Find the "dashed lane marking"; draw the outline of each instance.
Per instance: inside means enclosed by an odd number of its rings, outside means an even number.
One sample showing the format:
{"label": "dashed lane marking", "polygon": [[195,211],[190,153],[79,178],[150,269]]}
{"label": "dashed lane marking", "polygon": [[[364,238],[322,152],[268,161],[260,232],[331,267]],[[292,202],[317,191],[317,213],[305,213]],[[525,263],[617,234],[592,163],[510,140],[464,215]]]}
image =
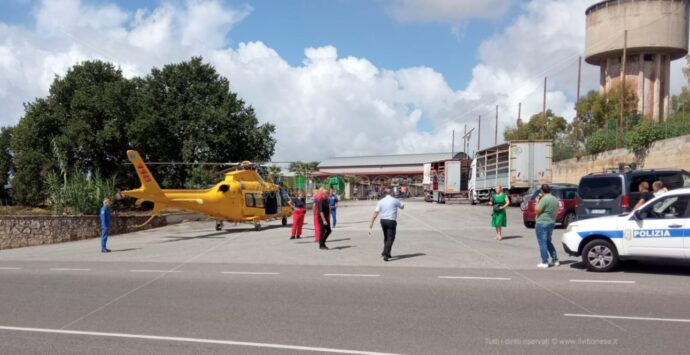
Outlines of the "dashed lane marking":
{"label": "dashed lane marking", "polygon": [[671,322],[690,323],[690,319],[665,318],[645,317],[623,316],[604,315],[586,314],[564,314],[565,317],[574,317],[589,318],[612,319],[633,320],[654,321],[667,322]]}
{"label": "dashed lane marking", "polygon": [[130,272],[137,273],[179,273],[182,271],[178,270],[155,270],[139,269],[135,269],[133,270],[129,270]]}
{"label": "dashed lane marking", "polygon": [[51,271],[81,271],[86,272],[91,271],[91,269],[81,268],[50,268]]}
{"label": "dashed lane marking", "polygon": [[324,276],[335,277],[379,277],[382,275],[374,274],[324,274]]}
{"label": "dashed lane marking", "polygon": [[24,332],[44,333],[70,335],[78,335],[100,337],[139,339],[173,342],[201,343],[205,344],[222,345],[239,346],[259,348],[266,348],[286,350],[346,354],[365,355],[396,355],[398,354],[342,349],[291,345],[267,343],[249,342],[223,340],[162,336],[136,334],[83,331],[56,329],[32,328],[0,326],[0,330]]}
{"label": "dashed lane marking", "polygon": [[220,273],[223,273],[221,274],[240,275],[280,275],[280,273],[276,272],[252,272],[232,271],[225,271]]}
{"label": "dashed lane marking", "polygon": [[472,280],[490,280],[503,281],[507,281],[512,280],[512,278],[494,277],[482,277],[462,276],[438,276],[439,279],[451,279]]}
{"label": "dashed lane marking", "polygon": [[19,270],[22,268],[18,267],[0,267],[0,270]]}

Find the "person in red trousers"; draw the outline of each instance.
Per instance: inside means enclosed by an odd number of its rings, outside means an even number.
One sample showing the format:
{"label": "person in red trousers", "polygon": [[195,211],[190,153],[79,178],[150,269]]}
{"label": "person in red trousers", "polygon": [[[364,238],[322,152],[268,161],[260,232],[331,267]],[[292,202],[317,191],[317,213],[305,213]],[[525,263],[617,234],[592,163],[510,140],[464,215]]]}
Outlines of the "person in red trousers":
{"label": "person in red trousers", "polygon": [[290,239],[301,239],[302,229],[306,212],[306,200],[302,191],[299,191],[296,197],[292,199],[288,203],[293,209],[293,220],[291,234]]}
{"label": "person in red trousers", "polygon": [[315,236],[315,241],[319,243],[320,235],[320,222],[318,212],[318,205],[320,202],[323,197],[324,199],[324,189],[322,188],[318,190],[317,194],[313,196],[313,216]]}

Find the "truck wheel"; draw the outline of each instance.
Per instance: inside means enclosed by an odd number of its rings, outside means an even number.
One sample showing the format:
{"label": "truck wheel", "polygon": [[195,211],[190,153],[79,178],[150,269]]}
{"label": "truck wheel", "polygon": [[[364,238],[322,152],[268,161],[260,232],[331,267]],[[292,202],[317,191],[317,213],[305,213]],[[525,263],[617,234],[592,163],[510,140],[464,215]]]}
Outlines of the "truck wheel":
{"label": "truck wheel", "polygon": [[583,249],[582,258],[583,262],[589,271],[598,272],[608,272],[615,268],[619,260],[619,257],[616,249],[614,245],[608,241],[599,239],[590,241]]}
{"label": "truck wheel", "polygon": [[287,224],[287,217],[283,217],[281,222],[282,224],[282,226],[286,226]]}
{"label": "truck wheel", "polygon": [[575,222],[576,217],[575,213],[571,212],[568,212],[564,217],[561,226],[564,230],[565,229],[572,223]]}
{"label": "truck wheel", "polygon": [[475,200],[474,196],[474,192],[471,190],[469,193],[469,197],[471,205],[475,205],[477,204],[477,200]]}

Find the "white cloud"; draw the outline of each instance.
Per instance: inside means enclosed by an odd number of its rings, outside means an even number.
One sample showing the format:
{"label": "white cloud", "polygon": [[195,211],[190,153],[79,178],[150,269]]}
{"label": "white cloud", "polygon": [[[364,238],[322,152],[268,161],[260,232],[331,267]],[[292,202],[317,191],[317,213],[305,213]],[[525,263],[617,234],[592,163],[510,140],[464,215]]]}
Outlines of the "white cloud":
{"label": "white cloud", "polygon": [[502,17],[510,7],[513,1],[511,0],[483,0],[479,1],[475,0],[394,0],[389,9],[390,14],[399,21],[408,22],[443,22],[456,23],[466,19],[476,18],[495,19]]}
{"label": "white cloud", "polygon": [[[23,111],[22,103],[45,95],[55,75],[62,75],[78,61],[97,58],[115,62],[128,77],[147,74],[151,68],[201,55],[216,67],[220,74],[230,79],[231,89],[255,108],[261,121],[276,123],[277,148],[274,160],[318,160],[330,156],[449,151],[451,130],[456,130],[456,143],[465,124],[475,127],[478,115],[482,115],[482,147],[493,143],[495,106],[499,105],[500,128],[513,124],[521,101],[523,118],[541,111],[543,76],[549,75],[548,107],[570,119],[573,115],[577,57],[584,49],[584,11],[588,2],[563,0],[532,0],[521,7],[519,15],[504,29],[482,43],[479,49],[479,64],[472,69],[472,81],[461,90],[451,88],[441,73],[424,66],[387,70],[362,57],[340,57],[335,46],[305,48],[302,65],[292,66],[277,52],[259,40],[228,47],[227,39],[232,28],[251,12],[250,8],[233,9],[223,5],[219,0],[190,0],[180,5],[165,3],[154,9],[127,13],[113,5],[86,5],[76,0],[45,0],[36,11],[36,28],[30,29],[0,24],[0,106],[4,115],[0,117],[0,125],[16,123]],[[585,89],[597,87],[596,67],[585,65]],[[476,13],[480,2],[476,1],[466,7]],[[431,132],[420,130],[419,126],[431,122]],[[469,147],[476,148],[476,133]],[[451,2],[438,1],[431,4],[440,6]],[[674,86],[682,84],[674,75]],[[674,73],[682,65],[675,62]]]}

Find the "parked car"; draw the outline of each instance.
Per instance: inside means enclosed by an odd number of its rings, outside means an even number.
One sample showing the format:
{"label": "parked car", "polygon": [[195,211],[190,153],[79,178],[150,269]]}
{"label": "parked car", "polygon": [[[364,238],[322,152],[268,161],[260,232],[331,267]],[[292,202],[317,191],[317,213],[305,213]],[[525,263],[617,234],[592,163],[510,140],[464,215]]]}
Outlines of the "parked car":
{"label": "parked car", "polygon": [[[576,220],[576,207],[578,202],[577,193],[578,186],[574,184],[548,184],[551,188],[551,192],[558,200],[559,206],[555,222],[563,228],[567,228],[568,225]],[[524,225],[528,228],[535,228],[536,215],[535,208],[536,208],[535,199],[541,193],[540,189],[535,189],[529,197],[520,205],[523,212],[523,219]]]}
{"label": "parked car", "polygon": [[628,212],[636,205],[640,197],[639,184],[644,181],[648,182],[651,188],[653,182],[659,180],[670,190],[690,186],[690,173],[681,169],[664,169],[662,170],[634,170],[621,172],[597,173],[590,174],[581,178],[578,188],[578,196],[580,200],[576,209],[577,219],[579,220],[597,217],[616,215]]}

